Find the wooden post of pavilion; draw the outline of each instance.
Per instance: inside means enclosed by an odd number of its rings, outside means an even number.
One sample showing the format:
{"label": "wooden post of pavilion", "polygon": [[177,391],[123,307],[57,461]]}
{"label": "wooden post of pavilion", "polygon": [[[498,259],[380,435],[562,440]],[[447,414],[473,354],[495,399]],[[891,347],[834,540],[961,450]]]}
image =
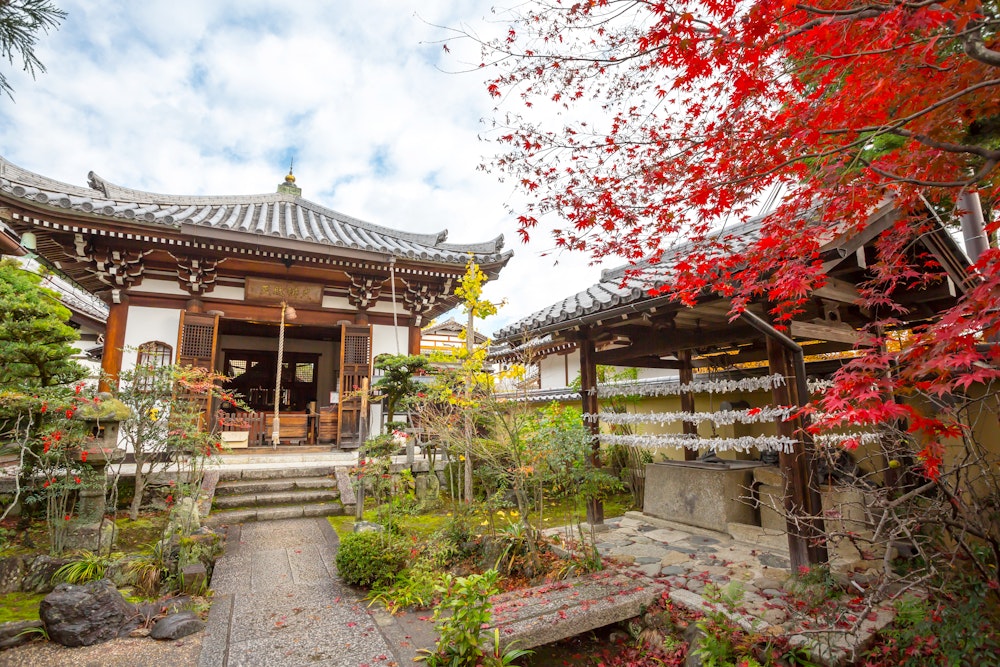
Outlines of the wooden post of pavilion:
{"label": "wooden post of pavilion", "polygon": [[[679,378],[681,385],[687,385],[693,382],[693,376],[692,355],[690,349],[677,352],[677,358],[680,363]],[[695,413],[695,403],[694,394],[688,390],[680,393],[681,411],[689,413]],[[682,421],[682,434],[687,435],[698,435],[698,427],[695,422]],[[683,448],[684,460],[690,461],[697,459],[698,451],[687,447]]]}
{"label": "wooden post of pavilion", "polygon": [[[599,433],[600,425],[596,417],[599,409],[597,393],[597,377],[594,341],[585,333],[580,337],[578,346],[580,353],[581,375],[581,396],[583,413],[593,416],[587,423],[592,439],[592,446],[590,456],[590,464],[595,468],[601,468]],[[604,512],[602,500],[596,498],[587,498],[587,521],[592,525],[604,525]]]}
{"label": "wooden post of pavilion", "polygon": [[109,311],[106,323],[101,369],[102,373],[98,388],[98,392],[107,392],[117,387],[122,366],[128,310],[128,295],[113,289],[107,300]]}
{"label": "wooden post of pavilion", "polygon": [[[812,478],[813,471],[812,458],[803,439],[801,419],[778,422],[778,434],[796,441],[793,452],[779,454],[779,462],[785,481],[784,508],[786,515],[786,526],[792,571],[797,571],[799,567],[828,562],[821,500]],[[766,341],[770,371],[792,379],[784,385],[772,388],[775,405],[791,405],[802,404],[804,397],[798,396],[796,370],[790,360],[788,351],[775,339],[768,337]]]}

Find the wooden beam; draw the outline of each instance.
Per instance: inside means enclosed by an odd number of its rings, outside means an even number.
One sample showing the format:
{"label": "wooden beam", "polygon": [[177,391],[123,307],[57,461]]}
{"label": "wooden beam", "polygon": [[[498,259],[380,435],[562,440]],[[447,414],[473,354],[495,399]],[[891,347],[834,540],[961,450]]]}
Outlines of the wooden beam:
{"label": "wooden beam", "polygon": [[790,331],[793,338],[839,342],[853,345],[858,343],[861,339],[860,334],[848,325],[842,326],[827,324],[793,321],[790,325]]}
{"label": "wooden beam", "polygon": [[664,332],[660,335],[651,335],[645,330],[643,337],[632,337],[632,344],[628,347],[596,353],[595,363],[610,365],[626,365],[632,359],[654,356],[667,356],[680,350],[704,348],[719,345],[731,346],[740,342],[747,342],[760,339],[762,335],[747,326],[734,323],[710,332],[679,329],[676,333]]}
{"label": "wooden beam", "polygon": [[813,292],[814,296],[842,303],[854,304],[860,300],[861,296],[855,285],[845,281],[830,277],[827,277],[827,284]]}

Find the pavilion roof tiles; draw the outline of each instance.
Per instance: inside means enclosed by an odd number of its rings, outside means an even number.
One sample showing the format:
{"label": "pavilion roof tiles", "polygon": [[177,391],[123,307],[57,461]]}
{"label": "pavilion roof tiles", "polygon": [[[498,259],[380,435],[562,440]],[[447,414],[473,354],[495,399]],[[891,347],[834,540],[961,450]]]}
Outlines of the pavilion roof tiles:
{"label": "pavilion roof tiles", "polygon": [[[499,343],[510,341],[514,344],[527,338],[536,337],[572,327],[574,323],[589,323],[644,309],[670,299],[669,295],[650,294],[664,285],[672,271],[674,262],[688,254],[694,244],[688,241],[677,244],[665,253],[657,263],[637,262],[602,271],[599,282],[495,332],[493,339]],[[765,218],[760,216],[718,231],[713,238],[714,249],[719,255],[744,250],[751,242],[760,237]],[[921,237],[925,243],[936,242],[942,247],[943,253],[954,260],[958,269],[949,273],[958,284],[968,265],[968,260],[947,231],[939,227]],[[829,232],[823,248],[835,248],[844,238]],[[876,215],[892,209],[890,202],[880,207]]]}
{"label": "pavilion roof tiles", "polygon": [[374,252],[421,261],[464,266],[471,252],[480,264],[506,263],[512,253],[503,251],[503,236],[482,243],[462,244],[446,244],[447,232],[417,233],[392,229],[353,218],[289,193],[282,192],[239,196],[170,195],[146,192],[122,187],[111,183],[92,172],[88,176],[89,187],[70,185],[23,169],[0,157],[0,192],[31,204],[84,216],[125,221],[146,225],[179,228],[185,224],[264,237],[276,237],[327,246]]}

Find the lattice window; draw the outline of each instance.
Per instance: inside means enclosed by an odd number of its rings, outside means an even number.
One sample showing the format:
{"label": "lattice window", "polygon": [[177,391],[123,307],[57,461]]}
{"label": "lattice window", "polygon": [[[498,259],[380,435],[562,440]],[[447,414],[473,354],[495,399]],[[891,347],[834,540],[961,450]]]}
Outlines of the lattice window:
{"label": "lattice window", "polygon": [[297,382],[311,383],[314,382],[315,368],[315,363],[295,363],[295,378]]}
{"label": "lattice window", "polygon": [[[156,374],[152,369],[170,365],[173,359],[173,347],[161,341],[151,341],[142,344],[138,347],[137,364],[137,372],[135,376],[135,384],[138,389],[147,391],[153,389],[154,378]],[[151,369],[146,373],[145,368]]]}
{"label": "lattice window", "polygon": [[141,366],[146,365],[153,367],[157,367],[172,364],[173,349],[170,345],[159,341],[151,341],[139,345],[138,352],[137,364]]}
{"label": "lattice window", "polygon": [[365,336],[347,335],[344,348],[344,364],[363,364],[367,365],[369,362],[369,346],[370,342],[369,337]]}
{"label": "lattice window", "polygon": [[214,324],[207,324],[185,323],[181,343],[180,355],[184,357],[192,357],[200,359],[211,358],[214,334]]}
{"label": "lattice window", "polygon": [[236,378],[247,372],[248,368],[248,360],[244,359],[231,359],[227,361],[227,375],[231,378]]}

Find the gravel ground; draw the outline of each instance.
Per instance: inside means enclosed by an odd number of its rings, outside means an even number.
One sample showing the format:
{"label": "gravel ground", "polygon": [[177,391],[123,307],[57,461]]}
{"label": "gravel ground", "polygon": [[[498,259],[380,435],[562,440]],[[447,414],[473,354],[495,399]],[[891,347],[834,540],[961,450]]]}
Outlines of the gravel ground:
{"label": "gravel ground", "polygon": [[85,647],[69,648],[50,642],[34,642],[0,652],[0,666],[5,667],[185,667],[197,665],[201,648],[203,633],[197,633],[178,640],[160,641],[148,638],[124,638]]}

